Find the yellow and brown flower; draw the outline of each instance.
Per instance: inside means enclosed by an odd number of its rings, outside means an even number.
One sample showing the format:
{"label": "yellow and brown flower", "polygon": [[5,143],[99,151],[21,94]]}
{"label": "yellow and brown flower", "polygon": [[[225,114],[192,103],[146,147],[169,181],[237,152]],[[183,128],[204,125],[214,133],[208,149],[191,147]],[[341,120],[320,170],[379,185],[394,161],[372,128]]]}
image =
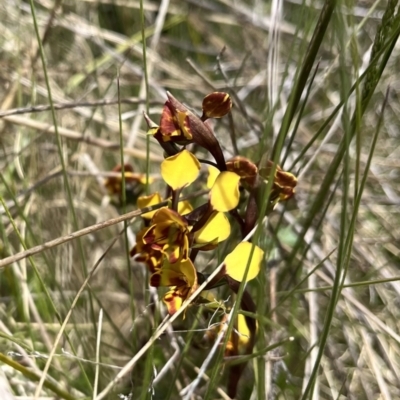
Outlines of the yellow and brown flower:
{"label": "yellow and brown flower", "polygon": [[161,251],[155,249],[149,244],[145,244],[143,240],[143,235],[147,232],[148,228],[144,228],[136,234],[136,243],[133,247],[130,252],[130,256],[135,258],[136,261],[145,263],[151,273],[153,273],[160,269],[164,255]]}
{"label": "yellow and brown flower", "polygon": [[161,269],[157,271],[151,276],[150,281],[151,286],[160,287],[170,287],[170,290],[164,295],[163,300],[167,307],[170,315],[173,315],[176,311],[180,309],[184,301],[191,296],[191,294],[198,288],[197,275],[196,270],[191,260],[187,259],[180,262],[172,263],[165,262]]}
{"label": "yellow and brown flower", "polygon": [[[149,133],[153,134],[167,152],[169,149],[162,145],[166,142],[170,142],[177,143],[181,145],[185,145],[191,143],[195,143],[209,151],[214,157],[219,169],[222,171],[226,170],[225,160],[219,143],[209,125],[191,111],[167,91],[168,99],[164,106],[159,127],[151,127]],[[168,155],[172,155],[177,152],[175,151]]]}
{"label": "yellow and brown flower", "polygon": [[[135,173],[132,165],[128,164],[124,164],[125,188],[127,194],[135,192],[140,193],[143,187],[146,183],[146,174]],[[108,192],[110,196],[118,196],[121,200],[122,196],[122,165],[120,164],[113,168],[112,172],[121,174],[118,176],[110,176],[104,181],[104,185]],[[149,178],[149,183],[152,183],[153,179]]]}
{"label": "yellow and brown flower", "polygon": [[163,252],[171,264],[175,263],[181,260],[185,260],[188,258],[189,246],[188,233],[189,235],[189,228],[187,220],[177,212],[168,208],[163,207],[155,213],[151,220],[151,225],[143,235],[143,243],[146,245],[150,245],[153,250]]}
{"label": "yellow and brown flower", "polygon": [[270,177],[272,170],[275,166],[275,170],[273,180],[273,185],[271,190],[270,199],[270,203],[276,203],[287,200],[292,197],[295,193],[295,188],[297,184],[297,179],[292,173],[283,171],[279,165],[275,165],[274,162],[270,160],[262,160],[259,168],[259,172],[262,178],[267,182]]}

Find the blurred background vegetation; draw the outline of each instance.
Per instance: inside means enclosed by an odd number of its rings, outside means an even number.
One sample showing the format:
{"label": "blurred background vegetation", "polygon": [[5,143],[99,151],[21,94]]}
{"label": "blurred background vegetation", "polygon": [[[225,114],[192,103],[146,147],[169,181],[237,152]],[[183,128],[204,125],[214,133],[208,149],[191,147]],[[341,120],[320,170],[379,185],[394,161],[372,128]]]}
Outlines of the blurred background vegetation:
{"label": "blurred background vegetation", "polygon": [[[400,399],[399,271],[400,263],[400,187],[399,78],[400,48],[396,42],[400,27],[397,1],[336,1],[261,0],[143,1],[143,10],[135,0],[47,0],[31,1],[8,0],[0,3],[0,259],[120,215],[124,210],[109,199],[104,186],[105,174],[121,161],[120,140],[123,144],[124,161],[132,164],[136,172],[148,171],[157,178],[163,152],[152,139],[147,153],[146,125],[142,114],[145,108],[157,123],[167,91],[199,112],[204,95],[216,90],[230,92],[234,102],[231,121],[223,119],[214,128],[228,158],[237,152],[257,162],[265,152],[276,157],[283,168],[299,176],[296,197],[275,212],[264,226],[261,242],[269,255],[262,275],[249,285],[258,309],[257,357],[250,360],[239,385],[238,399]],[[140,223],[135,220],[121,236],[122,224],[112,225],[0,268],[0,398],[32,399],[56,337],[85,278],[101,256],[106,255],[79,297],[55,351],[44,386],[36,398],[95,398],[149,339],[166,314],[154,290],[149,289],[147,271],[127,257]],[[105,398],[180,399],[182,390],[194,380],[212,345],[205,334],[213,316],[194,305],[151,348]],[[206,377],[196,388],[191,399],[227,398],[224,361],[205,370],[207,375],[220,368],[208,391]],[[209,272],[217,265],[217,257],[206,256],[202,270]],[[221,287],[218,297],[225,301],[230,294]],[[321,42],[312,55],[309,50],[316,40]],[[322,25],[317,23],[321,15],[329,15]],[[43,47],[42,60],[35,24]],[[271,352],[266,346],[282,342]],[[152,189],[162,188],[157,179]],[[292,103],[293,114],[286,112]]]}

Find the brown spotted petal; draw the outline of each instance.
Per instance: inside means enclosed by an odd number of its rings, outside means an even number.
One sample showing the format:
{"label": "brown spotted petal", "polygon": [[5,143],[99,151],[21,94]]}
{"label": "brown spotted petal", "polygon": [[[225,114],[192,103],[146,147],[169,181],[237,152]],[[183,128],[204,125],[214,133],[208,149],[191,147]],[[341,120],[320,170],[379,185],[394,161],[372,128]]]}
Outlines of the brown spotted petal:
{"label": "brown spotted petal", "polygon": [[[186,299],[187,298],[190,291],[191,290],[187,288],[183,289],[179,287],[173,287],[164,295],[163,300],[168,310],[168,313],[171,315],[175,314],[181,307],[183,303]],[[185,312],[184,314],[184,319],[185,317]]]}
{"label": "brown spotted petal", "polygon": [[193,137],[190,131],[187,112],[185,111],[176,111],[170,101],[168,100],[164,105],[161,117],[159,131],[161,135],[163,141],[167,142],[169,141],[180,142],[184,144],[191,141]]}
{"label": "brown spotted petal", "polygon": [[253,188],[257,181],[258,173],[258,169],[256,165],[248,159],[242,156],[237,156],[227,161],[226,165],[228,171],[234,172],[241,177],[241,184],[245,187],[249,189]]}
{"label": "brown spotted petal", "polygon": [[286,172],[280,169],[276,171],[274,183],[280,187],[281,188],[280,199],[281,200],[285,200],[293,196],[295,192],[295,188],[297,184],[297,178],[292,174],[288,172]]}
{"label": "brown spotted petal", "polygon": [[201,119],[205,120],[209,118],[220,118],[224,116],[231,110],[232,106],[232,102],[230,97],[228,93],[222,92],[213,92],[205,97],[202,104],[203,114]]}

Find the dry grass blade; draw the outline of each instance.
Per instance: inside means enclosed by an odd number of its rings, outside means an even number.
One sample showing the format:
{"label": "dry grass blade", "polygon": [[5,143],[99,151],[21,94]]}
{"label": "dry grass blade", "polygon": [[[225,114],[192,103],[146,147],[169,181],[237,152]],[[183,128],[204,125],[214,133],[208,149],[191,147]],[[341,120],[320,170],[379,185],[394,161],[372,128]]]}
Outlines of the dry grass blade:
{"label": "dry grass blade", "polygon": [[[60,135],[68,139],[85,143],[105,149],[116,151],[120,149],[120,145],[116,142],[80,134],[81,133],[65,128],[59,127],[58,130]],[[2,119],[13,124],[14,124],[33,129],[41,132],[55,134],[54,126],[49,124],[43,123],[27,118],[12,116],[7,116]],[[133,148],[124,148],[124,153],[144,160],[146,157],[146,153],[144,150],[140,150]],[[149,158],[153,161],[162,161],[162,157],[157,155],[151,154]]]}
{"label": "dry grass blade", "polygon": [[[397,399],[400,392],[400,281],[399,272],[400,254],[400,154],[399,59],[400,12],[398,0],[347,3],[337,0],[318,3],[299,1],[192,0],[132,1],[124,0],[34,1],[29,2],[10,0],[0,2],[0,225],[0,356],[0,397],[23,398],[107,399],[113,396],[128,399],[225,398],[233,389],[231,367],[245,366],[235,388],[237,400],[318,398]],[[157,141],[148,133],[142,111],[159,124],[168,91],[195,115],[202,116],[203,100],[211,92],[229,92],[234,105],[228,116],[208,121],[227,161],[238,154],[257,164],[262,156],[275,158],[298,177],[295,196],[274,210],[252,240],[265,251],[263,269],[245,288],[257,308],[243,314],[258,325],[253,351],[230,355],[229,348],[239,338],[237,297],[230,286],[222,284],[195,298],[197,290],[172,317],[168,317],[164,289],[150,286],[152,272],[129,253],[150,222],[143,223],[142,214],[190,197],[192,208],[205,207],[209,192],[205,184],[212,157],[201,145],[185,145],[202,162],[197,180],[172,198],[160,172],[165,156]],[[257,218],[249,212],[247,188],[241,192],[237,213],[226,214],[231,228],[229,236],[215,250],[197,251],[195,270],[202,288],[242,237],[243,229]],[[141,210],[137,197],[158,191],[162,203]],[[120,180],[118,169],[132,170],[137,181]],[[235,327],[220,324],[230,314]],[[140,181],[146,174],[151,182],[146,188]],[[192,231],[200,212],[189,224]],[[117,186],[104,186],[107,178]],[[117,191],[118,181],[126,191]],[[182,141],[172,148],[181,150]]]}

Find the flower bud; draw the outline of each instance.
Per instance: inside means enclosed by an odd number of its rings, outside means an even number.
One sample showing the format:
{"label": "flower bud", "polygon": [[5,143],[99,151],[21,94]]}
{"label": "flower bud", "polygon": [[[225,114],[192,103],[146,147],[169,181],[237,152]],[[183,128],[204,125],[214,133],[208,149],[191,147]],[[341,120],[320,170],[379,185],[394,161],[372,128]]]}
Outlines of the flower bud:
{"label": "flower bud", "polygon": [[213,92],[205,97],[202,104],[203,114],[201,119],[204,121],[209,118],[220,118],[226,115],[231,110],[232,106],[232,102],[229,94],[222,92]]}
{"label": "flower bud", "polygon": [[251,190],[256,183],[258,175],[258,169],[256,165],[248,159],[242,156],[237,156],[227,161],[226,165],[228,171],[234,172],[241,177],[241,183],[246,189]]}
{"label": "flower bud", "polygon": [[[279,165],[276,165],[273,180],[273,185],[271,190],[270,201],[277,203],[278,202],[287,200],[293,196],[295,192],[295,188],[297,184],[297,179],[292,173],[283,171]],[[267,181],[270,177],[271,172],[274,167],[273,161],[269,160],[262,160],[259,168],[260,174]]]}

